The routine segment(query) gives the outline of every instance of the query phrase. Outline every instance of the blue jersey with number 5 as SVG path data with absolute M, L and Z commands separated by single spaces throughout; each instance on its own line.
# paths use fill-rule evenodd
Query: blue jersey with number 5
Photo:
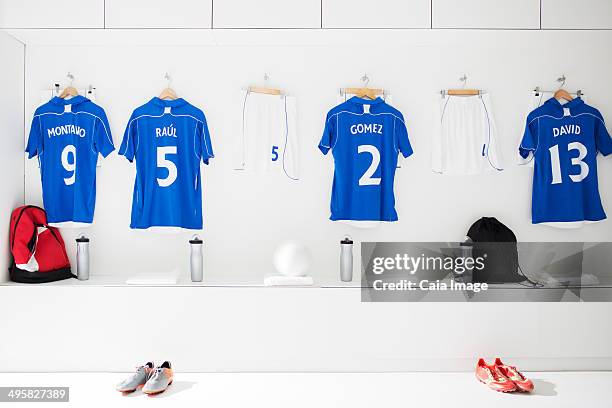
M 602 116 L 598 110 L 584 103 L 582 99 L 576 98 L 562 106 L 556 99 L 552 98 L 529 114 L 519 152 L 522 159 L 534 160 L 534 169 L 532 207 L 532 222 L 564 227 L 579 226 L 586 222 L 595 222 L 606 218 L 599 194 L 596 156 L 599 152 L 605 155 L 612 153 L 612 140 L 606 129 Z
M 402 114 L 381 99 L 369 100 L 354 97 L 329 111 L 319 148 L 325 155 L 331 148 L 335 166 L 331 202 L 331 220 L 380 221 L 397 221 L 398 217 L 395 209 L 394 180 L 399 152 L 406 158 L 413 153 Z
M 131 228 L 144 229 L 151 227 L 179 227 L 189 229 L 202 229 L 202 197 L 200 163 L 208 164 L 210 158 L 214 157 L 207 123 L 203 112 L 182 99 L 164 100 L 156 97 L 134 111 L 128 123 L 119 152 L 131 162 L 136 158 L 136 177 L 132 201 Z
M 49 224 L 57 226 L 67 226 L 72 223 L 88 224 L 93 221 L 96 197 L 96 166 L 99 153 L 105 157 L 113 151 L 114 147 L 107 118 L 103 109 L 83 96 L 77 96 L 69 99 L 55 97 L 45 104 L 36 109 L 32 122 L 26 150 L 30 159 L 38 155 L 42 184 L 43 202 Z

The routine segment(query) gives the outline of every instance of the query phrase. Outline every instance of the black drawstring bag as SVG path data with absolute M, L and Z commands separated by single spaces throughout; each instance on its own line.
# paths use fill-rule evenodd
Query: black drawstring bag
M 475 259 L 479 257 L 485 257 L 484 267 L 480 270 L 473 268 L 472 282 L 491 283 L 512 283 L 521 282 L 527 280 L 523 275 L 519 273 L 520 268 L 518 256 L 517 241 L 516 235 L 506 226 L 494 217 L 482 217 L 473 224 L 468 231 L 467 236 L 472 242 L 473 247 L 472 251 L 472 255 Z

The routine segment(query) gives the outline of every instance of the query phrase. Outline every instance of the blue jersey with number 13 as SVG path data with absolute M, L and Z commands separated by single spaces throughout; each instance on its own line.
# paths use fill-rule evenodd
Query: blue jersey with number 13
M 556 99 L 552 98 L 529 114 L 519 152 L 523 159 L 535 160 L 533 182 L 532 219 L 533 223 L 542 223 L 560 227 L 574 227 L 590 222 L 595 222 L 606 218 L 598 190 L 597 154 L 609 155 L 612 151 L 612 140 L 606 129 L 602 116 L 598 110 L 584 103 L 582 99 L 576 98 L 562 106 Z

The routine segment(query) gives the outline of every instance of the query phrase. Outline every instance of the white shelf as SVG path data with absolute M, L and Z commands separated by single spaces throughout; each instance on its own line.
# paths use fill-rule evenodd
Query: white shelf
M 75 279 L 68 279 L 54 282 L 38 284 L 27 284 L 12 282 L 7 282 L 0 284 L 0 286 L 11 287 L 47 287 L 51 286 L 66 287 L 169 287 L 197 287 L 212 288 L 216 287 L 229 288 L 268 288 L 272 289 L 285 288 L 299 288 L 303 289 L 320 288 L 338 288 L 361 289 L 359 278 L 355 278 L 352 282 L 344 283 L 340 281 L 319 281 L 315 280 L 314 286 L 275 286 L 271 287 L 263 285 L 263 276 L 259 279 L 252 277 L 232 277 L 228 278 L 218 277 L 206 278 L 202 283 L 192 282 L 187 276 L 179 278 L 176 284 L 127 284 L 126 281 L 132 276 L 121 276 L 97 275 L 91 276 L 89 280 L 82 281 Z

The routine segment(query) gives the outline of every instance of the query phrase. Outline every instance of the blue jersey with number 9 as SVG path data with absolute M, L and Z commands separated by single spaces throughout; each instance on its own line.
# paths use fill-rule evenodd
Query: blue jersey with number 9
M 332 149 L 335 167 L 332 190 L 330 220 L 379 221 L 397 221 L 398 217 L 395 209 L 394 180 L 399 152 L 406 158 L 413 153 L 402 114 L 379 98 L 371 100 L 354 97 L 329 111 L 319 149 L 325 154 Z
M 188 229 L 202 229 L 202 197 L 200 163 L 208 164 L 210 158 L 214 157 L 207 123 L 203 112 L 182 99 L 164 100 L 156 97 L 134 111 L 128 123 L 119 152 L 131 162 L 136 159 L 136 176 L 132 201 L 131 228 L 144 229 L 151 227 L 178 227 Z
M 30 159 L 38 155 L 42 184 L 43 202 L 47 215 L 47 221 L 54 226 L 66 226 L 91 223 L 93 221 L 96 197 L 96 166 L 99 153 L 105 157 L 114 150 L 113 142 L 107 118 L 103 109 L 83 96 L 76 96 L 69 99 L 55 97 L 35 111 L 29 135 L 26 151 Z

